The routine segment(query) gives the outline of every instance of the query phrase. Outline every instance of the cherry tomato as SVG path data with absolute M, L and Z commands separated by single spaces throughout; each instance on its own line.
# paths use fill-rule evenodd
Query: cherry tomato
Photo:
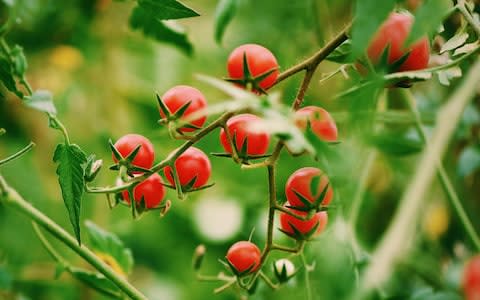
M 232 51 L 227 61 L 227 67 L 230 78 L 235 79 L 244 79 L 245 75 L 243 68 L 243 58 L 245 53 L 246 55 L 248 68 L 252 77 L 256 77 L 274 69 L 276 70 L 257 84 L 265 90 L 271 87 L 275 82 L 279 74 L 277 61 L 274 55 L 265 47 L 255 44 L 245 44 L 238 47 Z
M 311 129 L 315 135 L 322 139 L 326 141 L 337 141 L 338 136 L 337 132 L 337 128 L 335 122 L 331 116 L 327 111 L 322 108 L 314 106 L 307 106 L 300 109 L 295 113 L 295 121 L 297 126 L 302 130 L 306 130 L 307 125 L 307 121 L 309 121 Z
M 137 204 L 139 204 L 143 198 L 148 209 L 155 208 L 161 203 L 164 198 L 166 193 L 165 188 L 162 184 L 162 180 L 159 174 L 155 173 L 143 181 L 134 188 L 133 193 L 134 199 Z M 130 199 L 127 191 L 123 191 L 122 194 L 125 201 L 130 204 Z
M 413 16 L 407 13 L 391 13 L 385 22 L 381 26 L 372 40 L 367 50 L 368 57 L 374 64 L 378 62 L 387 45 L 390 45 L 388 59 L 388 63 L 391 64 L 399 59 L 408 52 L 411 51 L 408 57 L 399 67 L 397 71 L 407 71 L 424 69 L 428 66 L 429 56 L 429 43 L 427 37 L 423 37 L 405 49 L 403 46 L 409 35 L 414 20 Z
M 295 230 L 291 227 L 294 227 L 298 231 L 303 234 L 309 233 L 318 223 L 318 227 L 313 235 L 317 235 L 321 233 L 325 228 L 327 224 L 328 220 L 328 215 L 326 211 L 322 211 L 316 213 L 311 219 L 307 220 L 302 220 L 283 212 L 280 215 L 280 227 L 283 231 L 295 236 Z M 296 215 L 302 217 L 306 216 L 309 212 L 300 211 L 291 209 Z
M 184 186 L 188 185 L 196 176 L 196 179 L 192 187 L 194 188 L 198 188 L 206 184 L 210 176 L 211 172 L 211 164 L 206 154 L 197 148 L 193 147 L 190 147 L 178 157 L 175 161 L 175 167 L 177 171 L 181 185 Z M 173 179 L 172 170 L 168 165 L 164 170 L 165 175 L 167 179 L 171 185 L 175 186 L 174 177 Z
M 288 178 L 285 189 L 287 199 L 290 205 L 296 207 L 303 207 L 305 206 L 299 197 L 294 193 L 296 192 L 301 195 L 311 203 L 315 203 L 317 199 L 321 194 L 324 189 L 329 182 L 327 175 L 319 169 L 310 167 L 305 167 L 296 171 Z M 321 203 L 323 205 L 328 205 L 331 201 L 333 197 L 333 189 L 329 186 L 324 198 Z M 316 188 L 312 191 L 311 183 L 315 177 L 319 177 L 318 184 Z
M 248 269 L 250 274 L 251 273 L 256 271 L 260 265 L 261 253 L 258 247 L 254 243 L 247 241 L 239 241 L 232 245 L 227 252 L 226 257 L 229 262 L 235 269 L 238 273 L 242 273 L 247 271 Z
M 247 151 L 247 155 L 264 155 L 268 149 L 270 138 L 269 134 L 264 131 L 258 131 L 254 123 L 260 121 L 260 118 L 251 114 L 240 114 L 229 119 L 226 124 L 231 138 L 233 139 L 234 135 L 236 139 L 236 149 L 240 152 L 246 139 L 248 139 Z M 232 153 L 232 149 L 230 143 L 228 143 L 225 131 L 222 129 L 220 133 L 220 140 L 222 145 L 226 152 Z
M 480 254 L 474 257 L 465 265 L 463 273 L 463 277 L 462 281 L 464 294 L 466 300 L 480 300 Z
M 146 169 L 150 169 L 152 166 L 155 158 L 154 149 L 152 143 L 148 139 L 141 135 L 137 134 L 127 134 L 119 139 L 114 145 L 123 158 L 126 158 L 138 145 L 142 145 L 141 146 L 137 154 L 133 160 L 132 165 Z M 118 161 L 112 153 L 113 160 L 116 164 Z M 135 174 L 138 174 L 142 172 L 132 172 Z
M 161 98 L 164 103 L 172 114 L 176 113 L 179 109 L 187 103 L 190 102 L 190 104 L 186 110 L 183 114 L 180 119 L 184 119 L 193 113 L 206 108 L 207 107 L 207 103 L 203 94 L 197 89 L 189 86 L 184 85 L 180 85 L 172 88 L 167 91 Z M 189 123 L 197 127 L 202 127 L 206 120 L 206 115 L 203 115 Z M 182 127 L 179 131 L 186 132 L 191 132 L 195 130 L 194 128 Z M 166 116 L 160 108 L 160 114 L 163 119 Z

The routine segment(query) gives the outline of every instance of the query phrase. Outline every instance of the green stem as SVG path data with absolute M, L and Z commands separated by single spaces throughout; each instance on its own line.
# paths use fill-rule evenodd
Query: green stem
M 460 200 L 446 171 L 440 160 L 437 167 L 437 175 L 442 186 L 445 192 L 452 204 L 459 218 L 467 233 L 478 251 L 480 251 L 480 239 L 475 229 L 462 205 Z M 415 125 L 417 132 L 425 144 L 429 143 L 427 134 L 423 126 L 418 109 L 415 106 L 415 100 L 412 95 L 410 91 L 403 91 L 403 95 L 409 109 L 414 116 L 416 122 Z
M 34 207 L 19 195 L 17 191 L 11 188 L 4 182 L 2 177 L 0 175 L 0 182 L 3 182 L 3 192 L 0 198 L 0 200 L 7 205 L 18 210 L 47 231 L 83 258 L 107 278 L 132 299 L 139 300 L 146 300 L 147 298 L 139 291 L 121 276 L 114 271 L 94 254 L 90 249 L 83 245 L 78 245 L 77 240 L 74 238 L 56 223 Z
M 0 166 L 14 160 L 15 159 L 22 156 L 24 154 L 32 149 L 35 145 L 35 143 L 31 142 L 27 145 L 27 146 L 22 149 L 14 154 L 2 160 L 0 160 Z
M 48 113 L 46 114 L 48 115 L 50 122 L 54 123 L 53 124 L 55 129 L 59 130 L 62 134 L 64 138 L 66 145 L 70 145 L 70 140 L 67 129 L 66 128 L 62 122 L 56 117 L 58 116 Z
M 303 267 L 304 267 L 305 280 L 306 290 L 306 298 L 307 300 L 311 300 L 312 298 L 312 292 L 309 274 L 309 267 L 306 260 L 304 253 L 302 252 L 300 255 Z
M 395 264 L 407 251 L 415 236 L 417 223 L 423 207 L 425 195 L 435 175 L 438 164 L 445 152 L 451 138 L 466 106 L 474 95 L 480 81 L 480 58 L 475 63 L 471 68 L 462 83 L 449 98 L 438 114 L 437 121 L 437 126 L 434 131 L 430 142 L 425 148 L 412 178 L 400 202 L 391 224 L 380 241 L 371 258 L 371 263 L 365 271 L 363 283 L 359 292 L 355 293 L 354 299 L 364 299 L 369 291 L 380 285 L 389 278 Z

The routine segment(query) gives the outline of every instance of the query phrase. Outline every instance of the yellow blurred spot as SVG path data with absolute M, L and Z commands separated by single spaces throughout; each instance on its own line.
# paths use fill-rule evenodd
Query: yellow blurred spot
M 73 71 L 79 68 L 83 64 L 84 60 L 83 56 L 79 50 L 73 47 L 65 45 L 61 45 L 53 49 L 49 57 L 49 61 L 53 66 L 64 70 L 65 71 Z
M 449 213 L 446 207 L 443 203 L 435 203 L 430 205 L 427 209 L 424 220 L 423 225 L 423 230 L 430 239 L 435 240 L 445 233 L 448 228 L 449 224 Z
M 100 259 L 106 264 L 111 267 L 114 272 L 124 277 L 127 277 L 125 272 L 124 271 L 118 263 L 113 257 L 109 255 L 104 253 L 96 252 L 96 256 Z
M 107 9 L 111 2 L 111 0 L 97 0 L 95 5 L 95 9 L 100 12 L 103 11 L 105 11 Z

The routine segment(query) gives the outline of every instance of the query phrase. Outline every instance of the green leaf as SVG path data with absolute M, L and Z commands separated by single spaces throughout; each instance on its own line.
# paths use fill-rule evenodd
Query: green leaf
M 405 47 L 415 42 L 423 36 L 432 34 L 432 33 L 436 32 L 452 6 L 452 1 L 448 0 L 426 0 L 422 6 L 418 9 L 415 15 L 415 20 L 411 30 L 410 34 L 405 43 Z
M 455 49 L 465 44 L 469 36 L 468 33 L 462 32 L 455 35 L 446 42 L 441 48 L 440 53 L 441 53 Z
M 179 26 L 173 26 L 173 25 L 160 20 L 151 13 L 140 6 L 136 6 L 133 10 L 129 20 L 130 27 L 135 30 L 139 30 L 146 36 L 154 39 L 158 41 L 172 44 L 181 50 L 187 55 L 191 56 L 193 52 L 193 47 L 187 37 L 186 33 L 179 28 Z
M 19 93 L 21 94 L 17 89 L 15 80 L 13 74 L 13 69 L 9 61 L 3 57 L 0 57 L 0 80 L 8 90 L 19 95 Z
M 26 58 L 24 54 L 23 49 L 20 45 L 15 45 L 11 50 L 10 54 L 12 58 L 13 64 L 13 69 L 15 76 L 19 77 L 20 78 L 24 77 L 25 72 L 28 66 Z
M 238 3 L 238 0 L 220 0 L 216 8 L 215 15 L 215 41 L 220 44 L 224 33 L 227 26 L 231 21 L 235 15 Z
M 351 40 L 349 39 L 344 42 L 331 53 L 327 56 L 327 60 L 343 64 L 349 63 L 353 63 L 355 61 L 352 57 L 352 47 Z
M 24 99 L 24 103 L 25 105 L 34 109 L 54 115 L 57 113 L 56 108 L 53 102 L 53 98 L 51 92 L 46 90 L 37 90 L 30 96 L 26 96 L 22 99 Z
M 423 148 L 424 145 L 422 140 L 416 135 L 405 133 L 401 133 L 390 131 L 386 131 L 378 134 L 373 135 L 368 138 L 369 142 L 383 152 L 388 154 L 397 156 L 414 154 L 420 152 Z
M 460 177 L 465 177 L 471 174 L 480 168 L 480 148 L 477 144 L 477 146 L 469 146 L 464 149 L 460 155 L 457 168 L 457 172 Z
M 134 263 L 132 254 L 130 249 L 126 248 L 122 241 L 115 235 L 102 229 L 89 220 L 85 222 L 86 229 L 90 238 L 91 246 L 92 250 L 103 255 L 104 257 L 108 255 L 110 257 L 116 262 L 121 269 L 115 271 L 121 271 L 124 275 L 128 275 L 131 271 Z M 115 270 L 115 265 L 114 267 L 111 262 L 109 265 Z
M 80 268 L 70 268 L 69 271 L 76 279 L 84 283 L 90 287 L 105 295 L 118 299 L 122 296 L 122 295 L 118 287 L 116 286 L 102 274 L 88 271 Z
M 81 202 L 84 190 L 84 176 L 87 159 L 85 153 L 76 144 L 59 144 L 55 150 L 53 159 L 58 165 L 56 172 L 58 176 L 58 180 L 62 191 L 62 196 L 69 214 L 70 221 L 72 225 L 79 244 L 81 243 L 80 232 L 80 224 L 79 226 L 80 216 Z
M 152 17 L 158 20 L 165 20 L 185 18 L 200 16 L 197 12 L 181 3 L 175 0 L 138 0 L 138 4 L 141 8 L 150 13 Z
M 356 0 L 356 6 L 354 20 L 352 27 L 352 50 L 353 60 L 364 54 L 364 52 L 368 45 L 371 39 L 388 15 L 394 8 L 396 0 L 384 0 L 380 1 L 376 0 Z

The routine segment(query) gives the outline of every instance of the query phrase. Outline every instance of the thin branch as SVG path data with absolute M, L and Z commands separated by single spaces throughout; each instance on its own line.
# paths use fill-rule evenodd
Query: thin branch
M 31 142 L 28 145 L 22 149 L 14 154 L 2 160 L 0 160 L 0 166 L 16 159 L 17 158 L 21 157 L 24 154 L 32 149 L 35 145 L 35 143 Z

